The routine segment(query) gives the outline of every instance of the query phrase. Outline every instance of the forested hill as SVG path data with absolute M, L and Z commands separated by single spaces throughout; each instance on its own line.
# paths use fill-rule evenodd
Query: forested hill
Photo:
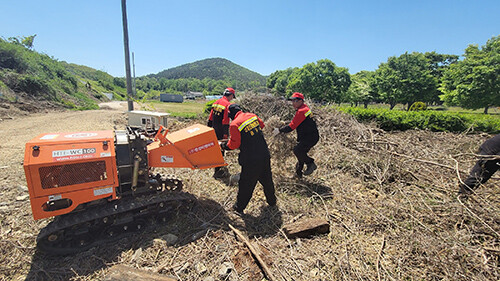
M 8 109 L 12 107 L 18 108 L 22 111 L 38 111 L 47 108 L 58 108 L 62 107 L 81 110 L 98 108 L 97 103 L 110 100 L 103 93 L 112 93 L 115 99 L 124 99 L 126 92 L 124 78 L 115 78 L 107 73 L 84 66 L 64 62 L 32 50 L 34 36 L 27 37 L 13 37 L 5 40 L 0 37 L 0 108 Z
M 266 77 L 259 74 L 223 58 L 210 58 L 186 64 L 159 72 L 158 74 L 149 75 L 150 77 L 172 79 L 192 78 L 199 79 L 209 78 L 215 80 L 235 81 L 248 82 L 256 81 L 265 86 Z

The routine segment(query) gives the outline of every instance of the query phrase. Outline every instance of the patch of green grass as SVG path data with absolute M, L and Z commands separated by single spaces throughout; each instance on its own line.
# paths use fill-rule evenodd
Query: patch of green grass
M 187 118 L 191 119 L 198 118 L 204 112 L 205 106 L 205 102 L 191 101 L 185 101 L 182 103 L 174 103 L 155 101 L 149 101 L 145 104 L 143 106 L 147 107 L 159 112 L 166 112 L 172 114 L 170 116 Z

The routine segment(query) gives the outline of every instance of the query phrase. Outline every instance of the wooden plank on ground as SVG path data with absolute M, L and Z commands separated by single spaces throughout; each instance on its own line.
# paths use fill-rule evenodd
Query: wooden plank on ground
M 229 225 L 229 226 L 242 241 L 246 244 L 250 251 L 254 256 L 258 263 L 261 267 L 265 275 L 269 280 L 273 281 L 277 280 L 272 273 L 266 263 L 263 259 L 259 254 L 259 253 L 253 246 L 250 242 L 240 231 L 235 228 L 230 224 Z
M 145 281 L 176 281 L 178 280 L 158 274 L 143 270 L 136 269 L 128 266 L 122 265 L 116 265 L 111 267 L 109 273 L 105 275 L 104 281 L 134 281 L 138 280 Z
M 330 226 L 327 220 L 316 218 L 307 219 L 295 222 L 291 224 L 286 225 L 283 229 L 285 233 L 288 238 L 302 238 L 309 237 L 320 234 L 328 233 Z

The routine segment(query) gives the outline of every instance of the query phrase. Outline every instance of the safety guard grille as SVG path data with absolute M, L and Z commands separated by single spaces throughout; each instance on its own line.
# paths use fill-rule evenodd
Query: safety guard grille
M 85 183 L 107 180 L 106 169 L 106 165 L 105 161 L 94 161 L 90 162 L 72 164 L 68 164 L 44 167 L 40 167 L 39 171 L 42 187 L 44 189 L 54 188 Z

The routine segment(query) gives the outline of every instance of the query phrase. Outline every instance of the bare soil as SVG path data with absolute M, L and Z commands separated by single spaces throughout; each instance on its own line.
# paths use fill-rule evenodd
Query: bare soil
M 175 175 L 184 180 L 185 190 L 195 195 L 198 201 L 193 209 L 162 225 L 155 225 L 141 232 L 71 256 L 57 257 L 45 255 L 35 248 L 36 235 L 51 219 L 33 221 L 23 169 L 24 143 L 42 133 L 105 130 L 124 127 L 126 123 L 124 109 L 107 106 L 104 110 L 84 111 L 44 112 L 25 115 L 13 115 L 0 121 L 0 280 L 102 280 L 113 265 L 120 264 L 184 280 L 262 280 L 264 276 L 243 243 L 237 239 L 227 224 L 231 224 L 246 234 L 260 252 L 277 280 L 500 280 L 500 183 L 498 174 L 467 200 L 459 199 L 457 195 L 458 176 L 464 177 L 477 159 L 474 154 L 481 143 L 490 136 L 483 134 L 434 133 L 426 131 L 384 132 L 373 126 L 361 124 L 344 114 L 313 107 L 320 129 L 321 141 L 311 152 L 319 167 L 312 175 L 300 180 L 291 179 L 295 160 L 291 151 L 296 133 L 271 138 L 272 127 L 283 124 L 293 113 L 284 101 L 268 101 L 264 106 L 242 99 L 241 104 L 248 110 L 256 112 L 266 123 L 265 133 L 273 156 L 272 161 L 279 211 L 267 208 L 261 186 L 257 187 L 242 219 L 228 211 L 235 200 L 237 188 L 211 178 L 213 170 L 166 169 L 157 171 Z M 285 225 L 306 218 L 323 218 L 331 224 L 329 234 L 297 239 L 287 239 L 282 229 Z M 225 154 L 231 174 L 238 173 L 237 152 Z M 169 123 L 173 130 L 190 124 L 179 121 Z

